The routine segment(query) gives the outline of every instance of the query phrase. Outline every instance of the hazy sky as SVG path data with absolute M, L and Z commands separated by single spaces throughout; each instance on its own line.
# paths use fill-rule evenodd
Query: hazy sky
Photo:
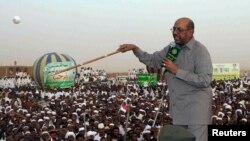
M 213 63 L 240 63 L 240 69 L 250 69 L 250 0 L 0 0 L 0 65 L 13 65 L 16 59 L 18 65 L 32 65 L 36 59 L 46 53 L 55 52 L 67 54 L 75 59 L 78 64 L 114 51 L 123 43 L 132 43 L 137 45 L 147 52 L 152 53 L 161 49 L 173 40 L 170 30 L 177 18 L 184 17 L 190 17 L 195 23 L 195 38 L 204 44 L 208 49 L 211 55 Z M 104 69 L 109 72 L 126 71 L 130 69 L 144 67 L 133 54 L 132 52 L 120 53 L 87 65 L 97 69 Z M 18 16 L 22 19 L 20 24 L 13 24 L 12 19 L 14 16 Z

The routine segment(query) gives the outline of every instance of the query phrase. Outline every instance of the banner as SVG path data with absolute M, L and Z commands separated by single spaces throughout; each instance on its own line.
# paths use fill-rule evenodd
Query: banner
M 236 79 L 240 78 L 240 72 L 239 63 L 227 63 L 225 64 L 213 64 L 213 75 L 212 79 L 215 80 L 219 80 L 223 79 L 221 80 L 227 79 L 225 80 L 231 79 L 235 79 L 236 77 Z
M 153 86 L 157 85 L 157 74 L 153 73 L 145 73 L 147 74 L 143 73 L 139 73 L 141 74 L 138 74 L 138 85 L 143 86 Z
M 69 67 L 74 66 L 74 62 L 69 62 L 70 61 L 66 62 L 55 62 L 47 64 L 44 69 L 44 82 L 45 88 L 69 88 L 74 85 L 74 80 L 76 73 L 76 69 L 72 69 L 68 71 L 64 72 L 54 75 L 55 72 Z

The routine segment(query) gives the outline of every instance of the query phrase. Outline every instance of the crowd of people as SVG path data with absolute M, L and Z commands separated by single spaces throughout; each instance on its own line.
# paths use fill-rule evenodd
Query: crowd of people
M 79 83 L 74 87 L 66 89 L 40 89 L 36 87 L 32 87 L 33 82 L 30 76 L 21 72 L 22 76 L 16 75 L 16 77 L 5 77 L 0 79 L 0 97 L 0 140 L 15 141 L 63 141 L 123 141 L 123 140 L 130 141 L 156 141 L 159 128 L 167 124 L 172 124 L 172 120 L 169 115 L 169 101 L 167 84 L 161 83 L 156 86 L 140 86 L 135 83 L 133 85 L 113 83 L 108 85 L 93 85 L 90 83 Z M 213 81 L 211 85 L 213 89 L 213 102 L 212 109 L 213 115 L 211 118 L 212 124 L 219 125 L 227 125 L 234 124 L 241 125 L 250 124 L 250 118 L 249 114 L 250 110 L 250 80 L 243 79 Z M 95 71 L 91 68 L 82 68 L 78 76 L 81 80 L 87 81 L 91 77 L 102 79 L 106 77 L 106 71 Z M 161 104 L 162 95 L 164 100 Z
M 212 85 L 213 91 L 213 103 L 212 107 L 213 115 L 211 118 L 212 122 L 212 124 L 219 125 L 228 125 L 233 124 L 241 125 L 250 124 L 250 115 L 249 117 L 250 111 L 250 80 L 247 80 L 245 77 L 241 79 L 231 80 L 227 80 L 213 81 Z
M 90 67 L 81 67 L 78 74 L 76 75 L 75 82 L 77 84 L 82 84 L 90 82 L 101 81 L 105 80 L 107 78 L 107 74 L 105 70 L 94 70 Z
M 19 71 L 17 71 L 15 75 L 15 77 L 10 77 L 4 76 L 6 77 L 0 77 L 0 88 L 2 89 L 6 89 L 11 88 L 9 89 L 24 87 L 29 87 L 34 85 L 34 82 L 32 80 L 30 75 L 25 72 Z

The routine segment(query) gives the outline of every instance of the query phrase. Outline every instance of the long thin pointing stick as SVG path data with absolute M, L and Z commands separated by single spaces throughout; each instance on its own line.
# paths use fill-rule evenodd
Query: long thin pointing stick
M 84 62 L 82 63 L 84 64 L 80 64 L 67 68 L 66 68 L 62 70 L 55 72 L 54 75 L 59 74 L 63 72 L 68 71 L 70 70 L 81 66 L 84 65 L 91 63 L 104 58 L 118 53 L 121 51 L 116 51 L 108 54 L 106 54 L 104 55 L 91 60 Z

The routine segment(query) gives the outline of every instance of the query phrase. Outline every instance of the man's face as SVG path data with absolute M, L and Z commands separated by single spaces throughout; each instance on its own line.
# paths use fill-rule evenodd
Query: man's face
M 116 136 L 118 136 L 119 132 L 119 129 L 114 129 L 113 134 Z
M 181 20 L 177 20 L 174 25 L 172 29 L 172 34 L 176 44 L 183 45 L 189 42 L 189 40 L 191 40 L 193 36 L 194 30 L 192 29 L 190 29 L 186 26 L 188 25 L 188 21 L 183 19 L 179 19 Z
M 43 139 L 48 139 L 50 137 L 49 134 L 42 134 L 41 137 Z
M 68 139 L 68 141 L 74 141 L 74 136 L 70 136 L 66 139 Z
M 143 134 L 143 138 L 146 140 L 150 140 L 151 135 L 149 134 L 151 133 L 145 133 L 147 134 Z
M 103 128 L 101 129 L 99 129 L 99 133 L 101 134 L 105 134 L 105 129 Z

